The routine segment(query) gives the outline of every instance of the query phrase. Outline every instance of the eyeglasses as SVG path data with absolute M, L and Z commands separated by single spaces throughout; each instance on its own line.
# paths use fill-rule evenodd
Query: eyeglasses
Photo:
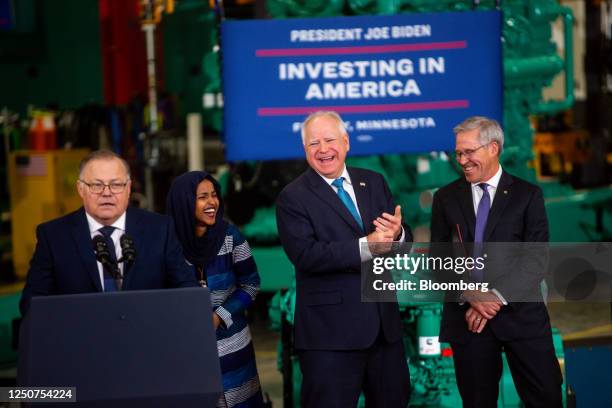
M 465 156 L 468 159 L 472 157 L 475 153 L 475 152 L 484 147 L 488 146 L 492 142 L 481 145 L 474 149 L 468 149 L 461 151 L 455 151 L 455 156 L 457 160 L 461 160 L 461 158 Z
M 108 187 L 111 193 L 115 194 L 119 194 L 123 192 L 129 181 L 123 182 L 112 182 L 108 184 L 100 182 L 96 182 L 90 183 L 86 182 L 83 180 L 79 179 L 79 183 L 80 182 L 86 185 L 91 193 L 96 194 L 102 194 L 106 187 Z

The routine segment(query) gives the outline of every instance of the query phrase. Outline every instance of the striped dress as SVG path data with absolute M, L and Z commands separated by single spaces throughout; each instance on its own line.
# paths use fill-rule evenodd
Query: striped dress
M 204 266 L 207 283 L 210 291 L 214 311 L 218 314 L 222 321 L 216 332 L 224 392 L 217 403 L 217 407 L 263 407 L 261 388 L 256 367 L 254 348 L 252 344 L 250 331 L 245 318 L 245 310 L 253 302 L 260 287 L 260 278 L 248 243 L 235 226 L 229 224 L 226 232 L 225 241 L 215 258 Z

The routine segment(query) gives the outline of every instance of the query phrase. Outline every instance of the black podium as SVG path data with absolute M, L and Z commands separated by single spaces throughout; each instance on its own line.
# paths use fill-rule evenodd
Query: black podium
M 94 406 L 214 407 L 222 389 L 219 361 L 211 315 L 212 311 L 209 291 L 204 288 L 172 289 L 34 297 L 28 314 L 22 324 L 19 349 L 18 382 L 19 386 L 56 387 L 76 387 L 77 405 Z

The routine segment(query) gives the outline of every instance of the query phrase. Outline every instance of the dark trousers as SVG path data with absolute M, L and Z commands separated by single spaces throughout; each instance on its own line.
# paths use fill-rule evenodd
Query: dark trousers
M 505 351 L 514 383 L 520 398 L 527 407 L 558 408 L 562 407 L 562 391 L 561 387 L 563 380 L 558 361 L 555 354 L 551 337 L 545 337 L 504 342 L 497 339 L 489 328 L 485 327 L 482 333 L 472 336 L 467 344 L 451 343 L 453 353 L 457 383 L 463 402 L 463 406 L 467 408 L 496 408 L 502 369 L 502 350 Z
M 337 351 L 301 350 L 298 354 L 303 377 L 301 396 L 302 408 L 355 408 L 362 390 L 366 399 L 366 407 L 387 408 L 406 408 L 410 395 L 410 377 L 402 340 L 389 344 L 380 335 L 374 344 L 366 350 Z

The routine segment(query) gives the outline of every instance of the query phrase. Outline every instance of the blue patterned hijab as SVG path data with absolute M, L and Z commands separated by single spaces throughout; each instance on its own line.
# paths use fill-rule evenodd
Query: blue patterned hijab
M 201 171 L 190 171 L 176 178 L 172 183 L 167 198 L 166 211 L 174 220 L 177 234 L 183 248 L 184 254 L 187 260 L 194 265 L 201 266 L 205 264 L 216 256 L 224 242 L 228 223 L 223 220 L 224 206 L 219 183 L 208 173 Z M 216 221 L 213 226 L 209 226 L 202 237 L 197 237 L 195 233 L 196 222 L 195 217 L 195 207 L 197 186 L 205 179 L 211 181 L 219 199 L 219 206 L 216 216 Z

